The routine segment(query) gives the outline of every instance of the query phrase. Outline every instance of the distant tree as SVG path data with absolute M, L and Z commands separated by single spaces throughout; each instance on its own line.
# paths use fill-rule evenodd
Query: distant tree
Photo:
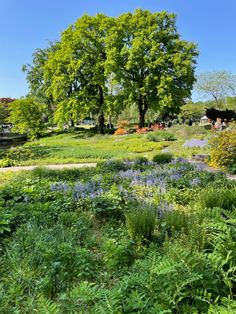
M 205 115 L 207 105 L 203 102 L 204 103 L 199 102 L 195 103 L 191 102 L 188 102 L 180 108 L 180 116 L 183 118 L 188 119 L 192 118 L 196 119 L 200 119 L 203 115 Z
M 45 114 L 46 110 L 46 105 L 43 104 L 36 101 L 32 98 L 23 98 L 10 103 L 9 108 L 10 113 L 7 121 L 13 124 L 13 131 L 18 132 L 22 134 L 26 133 L 29 137 L 33 138 L 39 136 L 43 131 L 46 127 L 46 125 L 43 118 Z
M 117 21 L 116 26 L 109 31 L 107 70 L 115 74 L 115 79 L 123 88 L 123 93 L 126 103 L 130 105 L 135 103 L 138 109 L 139 115 L 139 128 L 143 127 L 145 122 L 145 115 L 148 109 L 151 108 L 157 111 L 164 107 L 169 107 L 171 111 L 178 111 L 178 108 L 184 103 L 184 99 L 190 96 L 192 87 L 195 80 L 194 73 L 197 53 L 195 44 L 180 39 L 180 36 L 176 29 L 175 15 L 165 12 L 157 13 L 153 13 L 139 9 L 134 14 L 128 13 L 120 16 Z
M 232 97 L 226 97 L 225 102 L 225 110 L 226 108 L 229 109 L 236 111 L 236 97 L 234 96 Z
M 9 115 L 9 104 L 15 100 L 16 99 L 8 98 L 0 98 L 0 123 L 2 123 L 6 122 L 6 120 Z
M 231 96 L 236 94 L 236 76 L 229 72 L 225 71 L 215 71 L 213 72 L 208 72 L 200 74 L 197 78 L 197 82 L 195 86 L 195 90 L 203 96 L 203 97 L 212 99 L 215 101 L 215 105 L 217 109 L 222 109 L 224 106 L 226 97 Z

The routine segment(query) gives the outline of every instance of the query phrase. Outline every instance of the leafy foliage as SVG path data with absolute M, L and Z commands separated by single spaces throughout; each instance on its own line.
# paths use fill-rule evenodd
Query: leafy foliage
M 156 13 L 152 13 L 146 10 L 137 9 L 134 13 L 127 13 L 122 15 L 118 18 L 116 27 L 109 32 L 107 69 L 114 74 L 114 81 L 119 82 L 123 89 L 125 101 L 130 104 L 135 102 L 139 113 L 139 128 L 144 128 L 145 116 L 148 109 L 153 109 L 157 111 L 164 107 L 168 107 L 173 112 L 178 111 L 179 106 L 183 103 L 183 99 L 188 96 L 194 82 L 194 75 L 195 59 L 197 55 L 196 46 L 192 43 L 181 40 L 176 28 L 175 21 L 175 15 L 166 12 Z
M 159 165 L 144 158 L 133 160 L 111 161 L 101 164 L 96 168 L 57 171 L 39 168 L 31 172 L 26 172 L 2 178 L 0 193 L 0 238 L 1 260 L 0 305 L 2 313 L 114 313 L 214 313 L 234 313 L 235 303 L 236 247 L 235 182 L 227 181 L 225 177 L 219 174 L 207 173 L 195 168 L 182 159 L 173 160 L 169 163 Z M 208 201 L 205 193 L 212 190 L 218 198 Z
M 229 167 L 236 163 L 236 127 L 234 126 L 233 125 L 232 129 L 228 129 L 221 132 L 219 132 L 213 135 L 210 141 L 210 144 L 211 148 L 210 153 L 211 159 L 210 164 L 215 167 Z
M 169 153 L 159 153 L 160 154 L 156 154 L 154 157 L 153 155 L 153 161 L 158 164 L 162 164 L 170 162 L 173 158 L 173 156 Z
M 132 239 L 135 240 L 140 241 L 140 242 L 149 240 L 152 238 L 154 230 L 156 226 L 156 220 L 157 218 L 155 213 L 152 209 L 148 208 L 137 208 L 139 209 L 134 209 L 126 213 L 126 223 L 128 231 Z
M 147 139 L 150 141 L 156 142 L 165 141 L 174 141 L 176 139 L 174 135 L 172 133 L 165 131 L 155 131 L 157 132 L 152 132 L 147 135 Z
M 227 210 L 234 210 L 236 207 L 236 193 L 235 189 L 224 188 L 218 189 L 220 188 L 213 188 L 206 190 L 200 194 L 199 198 L 200 204 L 202 208 L 211 208 L 218 207 Z
M 14 124 L 13 131 L 21 133 L 26 133 L 32 138 L 36 137 L 42 133 L 46 126 L 43 119 L 43 115 L 46 109 L 44 104 L 38 102 L 31 98 L 26 98 L 24 99 L 20 99 L 10 103 L 9 108 L 10 113 L 8 121 Z

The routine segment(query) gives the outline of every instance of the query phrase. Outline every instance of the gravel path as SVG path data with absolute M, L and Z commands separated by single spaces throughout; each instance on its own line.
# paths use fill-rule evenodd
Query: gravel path
M 80 164 L 65 164 L 51 165 L 47 165 L 39 166 L 41 165 L 33 166 L 16 166 L 10 167 L 0 168 L 0 173 L 3 173 L 8 171 L 12 171 L 14 172 L 24 170 L 33 170 L 33 169 L 41 167 L 51 169 L 72 169 L 86 167 L 96 167 L 97 164 L 95 163 L 82 163 Z

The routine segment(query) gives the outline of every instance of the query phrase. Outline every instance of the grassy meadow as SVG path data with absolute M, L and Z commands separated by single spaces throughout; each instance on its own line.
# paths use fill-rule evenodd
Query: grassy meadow
M 13 165 L 38 165 L 57 164 L 80 163 L 102 162 L 102 161 L 113 158 L 120 159 L 128 158 L 133 159 L 141 155 L 150 159 L 157 153 L 163 150 L 169 150 L 174 156 L 190 157 L 194 154 L 204 153 L 208 153 L 207 147 L 183 147 L 186 140 L 191 138 L 202 139 L 209 137 L 210 132 L 201 127 L 195 126 L 191 127 L 185 126 L 174 126 L 168 130 L 174 137 L 175 141 L 166 141 L 164 137 L 160 137 L 157 142 L 149 139 L 148 134 L 133 134 L 116 136 L 114 135 L 97 135 L 89 130 L 81 130 L 65 133 L 56 134 L 39 139 L 11 149 L 7 154 Z M 158 133 L 159 131 L 150 133 Z

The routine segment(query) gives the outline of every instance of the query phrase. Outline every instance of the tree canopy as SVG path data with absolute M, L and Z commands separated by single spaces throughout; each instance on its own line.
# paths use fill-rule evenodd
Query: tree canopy
M 108 17 L 103 14 L 99 14 L 95 16 L 84 15 L 62 33 L 61 38 L 56 44 L 51 44 L 48 49 L 38 49 L 34 54 L 33 64 L 25 67 L 32 96 L 42 97 L 42 102 L 47 103 L 47 99 L 54 104 L 54 120 L 59 124 L 71 122 L 72 124 L 90 113 L 98 117 L 99 132 L 103 133 L 105 116 L 119 112 L 126 106 L 135 105 L 139 114 L 139 126 L 144 127 L 146 110 L 151 109 L 157 112 L 165 108 L 172 112 L 177 112 L 185 99 L 190 96 L 192 86 L 195 80 L 194 75 L 197 54 L 196 45 L 181 39 L 176 27 L 175 15 L 166 12 L 154 13 L 140 9 L 132 13 L 126 13 L 117 18 Z
M 171 112 L 176 112 L 183 103 L 186 98 L 190 96 L 193 83 L 194 83 L 194 72 L 197 53 L 195 44 L 182 40 L 176 29 L 175 15 L 165 12 L 157 13 L 153 13 L 139 9 L 133 13 L 128 13 L 120 16 L 117 20 L 116 26 L 109 35 L 110 36 L 108 65 L 110 70 L 115 73 L 115 79 L 123 86 L 124 94 L 127 103 L 133 102 L 137 105 L 139 113 L 139 126 L 143 127 L 147 110 L 151 108 L 157 111 L 167 106 Z

